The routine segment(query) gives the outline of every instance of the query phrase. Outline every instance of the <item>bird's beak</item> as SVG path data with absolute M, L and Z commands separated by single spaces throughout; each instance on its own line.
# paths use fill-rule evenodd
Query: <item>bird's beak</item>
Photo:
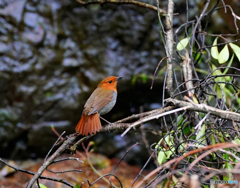
M 118 77 L 117 77 L 115 81 L 117 81 L 121 79 L 123 77 L 120 76 Z

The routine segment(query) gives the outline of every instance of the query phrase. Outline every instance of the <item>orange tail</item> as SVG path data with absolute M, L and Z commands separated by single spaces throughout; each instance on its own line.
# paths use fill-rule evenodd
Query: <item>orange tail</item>
M 101 128 L 101 124 L 98 113 L 96 113 L 92 115 L 87 115 L 83 114 L 75 129 L 76 131 L 77 132 L 82 135 L 88 135 L 88 133 L 93 134 L 94 134 L 100 130 Z

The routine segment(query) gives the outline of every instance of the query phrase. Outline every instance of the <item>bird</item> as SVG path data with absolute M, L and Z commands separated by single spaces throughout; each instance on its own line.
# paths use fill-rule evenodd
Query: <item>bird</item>
M 103 115 L 108 113 L 114 106 L 116 102 L 117 96 L 117 85 L 118 81 L 123 77 L 109 76 L 101 81 L 85 103 L 81 118 L 75 128 L 76 132 L 80 134 L 81 135 L 87 136 L 89 133 L 90 135 L 95 134 L 100 130 L 102 126 L 101 127 L 100 115 Z

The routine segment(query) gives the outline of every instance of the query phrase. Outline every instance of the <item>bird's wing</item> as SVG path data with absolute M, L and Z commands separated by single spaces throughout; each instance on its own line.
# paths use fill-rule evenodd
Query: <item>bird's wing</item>
M 104 107 L 110 102 L 113 100 L 114 96 L 114 91 L 112 90 L 107 89 L 97 88 L 90 97 L 89 100 L 89 106 L 85 108 L 86 111 L 88 115 L 91 115 L 96 113 Z M 97 94 L 97 95 L 95 94 L 96 92 Z

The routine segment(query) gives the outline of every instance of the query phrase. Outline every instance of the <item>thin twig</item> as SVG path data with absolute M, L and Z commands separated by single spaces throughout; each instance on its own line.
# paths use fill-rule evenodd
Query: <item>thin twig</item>
M 40 175 L 39 178 L 40 179 L 44 179 L 57 182 L 61 183 L 73 188 L 75 186 L 66 181 L 62 179 L 58 179 L 45 176 Z M 21 169 L 9 164 L 10 163 L 5 162 L 4 160 L 0 158 L 0 162 L 4 164 L 17 171 L 32 175 L 34 175 L 36 174 L 30 171 Z
M 101 179 L 106 177 L 107 176 L 113 176 L 117 179 L 119 183 L 121 188 L 123 188 L 123 186 L 120 180 L 116 175 L 110 173 L 108 174 L 103 175 L 96 180 L 92 183 L 91 184 L 88 182 L 89 183 L 89 187 L 90 187 L 98 181 L 101 180 Z
M 44 160 L 44 162 L 45 162 L 52 150 L 57 144 L 60 139 L 62 139 L 62 137 L 65 133 L 67 131 L 64 131 L 58 138 L 54 144 L 53 144 L 51 148 L 48 152 Z
M 102 175 L 93 165 L 90 159 L 89 149 L 91 145 L 92 144 L 88 144 L 88 146 L 86 149 L 85 146 L 82 144 L 86 154 L 88 163 L 93 171 L 94 172 L 99 176 L 99 178 L 91 184 L 87 179 L 87 181 L 89 185 L 90 188 L 95 182 L 96 184 L 97 180 L 102 179 L 107 183 L 108 183 L 112 186 L 111 187 L 117 188 L 117 186 L 113 184 L 112 183 L 112 182 L 107 180 L 105 177 L 105 175 Z M 115 177 L 116 177 L 114 174 L 112 175 Z
M 73 136 L 69 136 L 67 140 L 65 140 L 63 144 L 48 158 L 39 169 L 37 173 L 35 173 L 31 180 L 29 182 L 27 186 L 27 188 L 32 188 L 32 187 L 34 183 L 41 175 L 48 166 L 53 162 L 55 158 L 61 154 L 72 142 L 73 144 L 73 142 L 76 138 L 77 137 L 76 134 L 71 135 Z
M 240 144 L 228 143 L 218 143 L 218 144 L 206 146 L 206 147 L 193 150 L 186 153 L 182 156 L 181 157 L 175 158 L 165 163 L 154 170 L 152 171 L 139 182 L 134 188 L 138 188 L 142 187 L 142 184 L 152 176 L 161 170 L 161 169 L 170 167 L 171 164 L 175 163 L 172 169 L 175 170 L 179 163 L 181 161 L 185 158 L 191 155 L 204 151 L 208 150 L 213 148 L 217 150 L 223 148 L 225 148 L 237 146 L 237 147 L 240 146 Z M 238 172 L 240 172 L 240 169 L 238 169 Z M 231 172 L 233 171 L 232 169 Z
M 121 162 L 124 158 L 133 148 L 139 144 L 138 142 L 136 143 L 129 148 L 127 150 L 116 165 L 115 166 L 111 174 L 115 174 L 114 173 Z M 109 178 L 109 182 L 111 182 L 111 175 Z
M 127 134 L 127 132 L 131 131 L 129 130 L 135 127 L 140 124 L 144 123 L 153 119 L 157 119 L 164 116 L 180 111 L 186 110 L 190 107 L 186 106 L 178 109 L 177 109 L 165 112 L 160 114 L 156 114 L 149 116 L 148 116 L 137 121 L 131 124 L 121 135 L 122 137 Z
M 165 57 L 161 59 L 157 66 L 153 75 L 152 81 L 150 89 L 154 88 L 153 87 L 154 80 L 159 67 L 163 60 L 167 58 L 168 57 Z

